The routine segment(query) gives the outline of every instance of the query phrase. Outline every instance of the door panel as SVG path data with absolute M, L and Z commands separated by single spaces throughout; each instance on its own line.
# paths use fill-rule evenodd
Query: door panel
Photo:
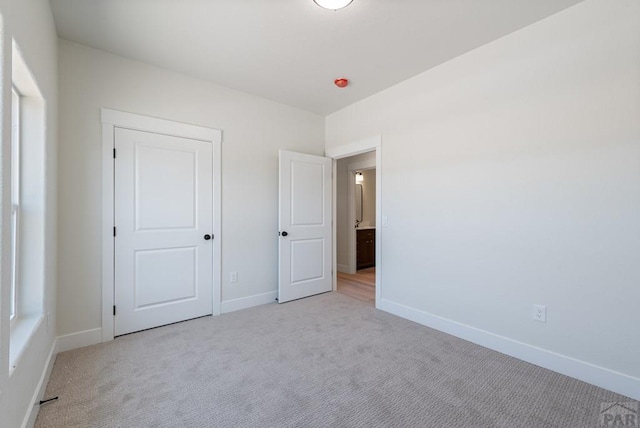
M 190 247 L 186 248 L 180 248 L 145 250 L 139 250 L 135 252 L 135 262 L 134 269 L 135 273 L 134 290 L 135 299 L 134 310 L 157 305 L 176 302 L 196 298 L 197 258 L 197 247 Z
M 204 235 L 213 233 L 213 180 L 212 143 L 139 131 L 115 128 L 115 144 L 117 155 L 115 162 L 115 221 L 117 232 L 115 239 L 115 302 L 117 310 L 115 321 L 115 336 L 210 314 L 213 309 L 212 291 L 213 285 L 213 245 L 211 240 L 204 240 Z
M 135 145 L 135 196 L 136 230 L 191 228 L 196 227 L 196 196 L 194 191 L 197 179 L 196 153 L 192 151 L 170 150 L 164 148 Z M 171 175 L 165 172 L 171 170 Z
M 324 165 L 321 165 L 309 162 L 295 161 L 291 161 L 290 165 L 291 169 L 291 226 L 321 226 L 325 223 L 324 212 L 324 176 L 325 170 Z
M 324 239 L 309 239 L 307 240 L 295 240 L 291 242 L 291 283 L 294 284 L 311 280 L 322 279 L 324 272 Z
M 331 159 L 286 151 L 280 151 L 280 216 L 279 220 L 280 230 L 279 253 L 279 299 L 280 303 L 332 290 L 331 263 Z

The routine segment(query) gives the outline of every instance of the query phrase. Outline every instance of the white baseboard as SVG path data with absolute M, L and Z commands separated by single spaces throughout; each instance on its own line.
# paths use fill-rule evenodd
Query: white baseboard
M 234 299 L 221 302 L 221 313 L 227 313 L 252 307 L 275 302 L 278 294 L 276 291 L 269 292 L 255 295 L 242 298 Z
M 57 337 L 57 346 L 58 344 L 57 352 L 63 352 L 75 349 L 100 343 L 102 342 L 102 328 L 96 328 L 75 333 L 65 335 Z
M 467 325 L 394 302 L 383 298 L 376 306 L 379 309 L 477 344 L 499 352 L 585 382 L 629 397 L 636 400 L 640 400 L 640 379 L 583 361 L 498 335 Z
M 351 273 L 348 265 L 342 264 L 337 264 L 337 268 L 336 266 L 338 272 L 347 273 Z
M 34 426 L 39 410 L 39 406 L 35 404 L 39 402 L 44 395 L 53 367 L 57 353 L 57 339 L 53 342 L 42 373 L 38 384 L 31 402 L 34 403 L 29 409 L 22 424 L 22 428 L 31 428 Z

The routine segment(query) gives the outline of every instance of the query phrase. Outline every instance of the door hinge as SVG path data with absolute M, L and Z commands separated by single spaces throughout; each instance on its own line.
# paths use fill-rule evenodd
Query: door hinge
M 113 309 L 113 314 L 115 317 L 116 313 L 116 307 L 114 304 Z
M 113 236 L 116 237 L 116 228 L 114 225 L 113 230 Z
M 113 148 L 113 157 L 115 160 L 116 156 L 116 150 L 117 149 Z

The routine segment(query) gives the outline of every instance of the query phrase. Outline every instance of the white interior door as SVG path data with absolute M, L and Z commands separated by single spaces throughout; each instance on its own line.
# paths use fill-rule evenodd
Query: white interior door
M 206 315 L 212 314 L 213 264 L 213 157 L 212 144 L 208 142 L 126 129 L 116 128 L 115 133 L 115 233 L 115 336 Z
M 332 244 L 331 215 L 331 160 L 332 159 L 280 150 L 279 213 L 279 303 L 285 302 L 332 290 L 331 259 Z

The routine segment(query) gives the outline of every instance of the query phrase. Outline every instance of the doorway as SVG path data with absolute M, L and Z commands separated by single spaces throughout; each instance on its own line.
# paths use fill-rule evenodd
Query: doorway
M 337 271 L 336 291 L 375 306 L 376 296 L 377 210 L 376 150 L 343 158 L 336 161 L 336 234 L 337 241 L 336 250 Z

